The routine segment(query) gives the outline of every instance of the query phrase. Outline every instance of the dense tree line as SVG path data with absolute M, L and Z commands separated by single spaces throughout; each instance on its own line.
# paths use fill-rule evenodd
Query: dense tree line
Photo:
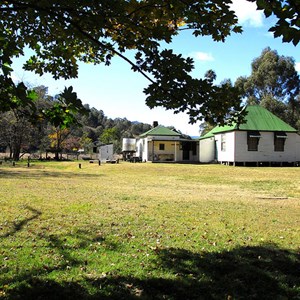
M 68 115 L 71 119 L 69 125 L 64 123 L 65 119 L 56 118 L 56 122 L 51 121 L 48 117 L 49 112 L 56 112 L 55 107 L 62 102 L 58 97 L 50 97 L 47 92 L 47 87 L 43 86 L 33 88 L 37 95 L 33 105 L 30 109 L 19 106 L 6 112 L 0 113 L 0 147 L 2 151 L 8 151 L 8 155 L 10 159 L 19 160 L 23 153 L 38 153 L 41 155 L 48 151 L 53 152 L 56 159 L 59 159 L 61 153 L 76 153 L 80 149 L 84 149 L 86 154 L 91 154 L 100 143 L 104 144 L 113 143 L 115 152 L 117 153 L 121 152 L 121 148 L 122 138 L 131 137 L 135 137 L 151 128 L 149 124 L 128 121 L 126 118 L 120 118 L 112 119 L 106 116 L 102 110 L 98 110 L 94 107 L 90 108 L 88 104 L 84 105 L 85 112 L 76 112 L 72 115 Z M 36 115 L 40 117 L 32 119 L 32 108 Z M 57 114 L 62 114 L 62 107 L 59 107 Z

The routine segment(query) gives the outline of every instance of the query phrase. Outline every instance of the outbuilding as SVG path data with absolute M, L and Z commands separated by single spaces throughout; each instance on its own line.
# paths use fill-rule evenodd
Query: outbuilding
M 113 144 L 107 144 L 105 145 L 101 145 L 99 148 L 99 161 L 104 162 L 109 162 L 114 161 L 114 155 Z

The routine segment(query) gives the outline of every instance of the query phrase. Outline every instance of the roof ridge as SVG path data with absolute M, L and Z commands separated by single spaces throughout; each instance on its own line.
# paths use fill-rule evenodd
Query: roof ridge
M 152 128 L 146 132 L 143 133 L 139 136 L 141 137 L 145 137 L 145 136 L 153 134 L 154 135 L 158 135 L 181 136 L 181 134 L 163 125 L 159 125 L 157 126 Z

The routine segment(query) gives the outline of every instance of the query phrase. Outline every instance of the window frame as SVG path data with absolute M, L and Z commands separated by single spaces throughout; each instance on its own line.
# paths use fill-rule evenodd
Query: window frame
M 159 143 L 159 149 L 160 151 L 164 151 L 165 149 L 165 144 L 163 143 Z
M 259 131 L 248 131 L 247 134 L 247 141 L 248 151 L 253 152 L 258 151 L 258 147 L 261 136 Z
M 226 152 L 226 134 L 221 134 L 221 150 L 222 152 Z
M 287 138 L 287 134 L 284 132 L 274 132 L 274 152 L 284 152 L 285 146 L 285 142 Z

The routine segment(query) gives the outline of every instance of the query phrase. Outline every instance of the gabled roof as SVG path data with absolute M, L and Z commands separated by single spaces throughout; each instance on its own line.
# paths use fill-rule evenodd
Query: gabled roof
M 221 126 L 217 126 L 201 138 L 200 139 L 208 138 L 213 136 L 216 134 L 231 131 L 237 130 L 246 131 L 270 131 L 274 132 L 278 131 L 291 132 L 296 132 L 298 131 L 286 123 L 266 109 L 261 106 L 257 105 L 249 105 L 245 107 L 247 114 L 245 118 L 245 123 L 240 124 L 239 126 L 236 124 Z
M 160 125 L 158 126 L 153 128 L 146 132 L 141 134 L 140 137 L 153 136 L 175 136 L 180 137 L 181 135 L 181 134 L 170 129 L 166 127 Z

